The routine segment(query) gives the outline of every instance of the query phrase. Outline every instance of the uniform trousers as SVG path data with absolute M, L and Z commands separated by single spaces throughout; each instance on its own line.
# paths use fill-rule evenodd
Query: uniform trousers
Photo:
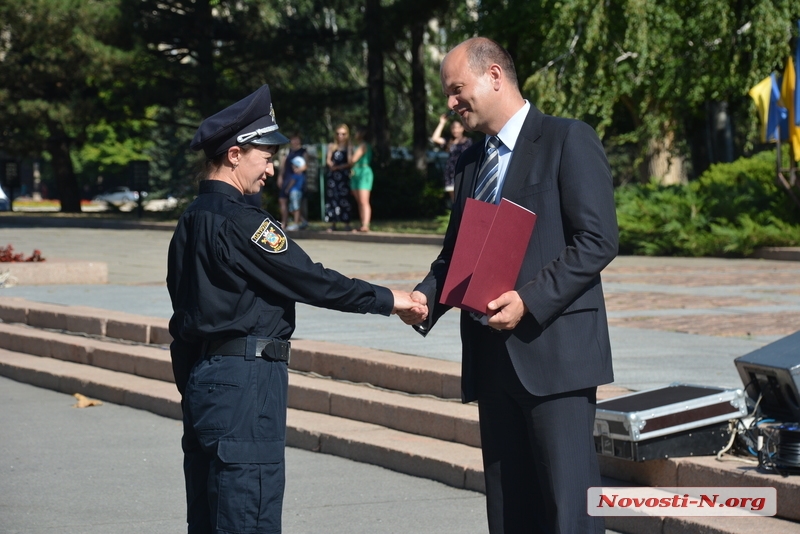
M 192 369 L 182 402 L 184 433 L 182 441 L 186 484 L 188 533 L 193 534 L 263 534 L 280 532 L 285 478 L 285 439 L 288 375 L 288 363 L 243 356 L 212 356 L 201 359 Z
M 487 500 L 487 512 L 490 533 L 584 534 L 605 532 L 603 518 L 591 517 L 587 514 L 587 488 L 601 485 L 598 464 L 592 435 L 596 401 L 596 387 L 547 396 L 535 396 L 528 392 L 519 380 L 503 343 L 497 343 L 497 350 L 480 355 L 478 366 L 478 403 Z

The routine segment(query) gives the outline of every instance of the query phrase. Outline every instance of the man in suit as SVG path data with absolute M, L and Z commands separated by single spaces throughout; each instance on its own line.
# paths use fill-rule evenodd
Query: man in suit
M 604 531 L 602 519 L 587 516 L 586 488 L 601 485 L 592 435 L 597 386 L 613 381 L 606 313 L 599 272 L 617 255 L 618 237 L 611 173 L 601 144 L 593 129 L 583 122 L 544 115 L 521 96 L 511 56 L 500 45 L 486 38 L 472 38 L 460 44 L 448 53 L 441 64 L 441 80 L 450 108 L 460 115 L 468 130 L 484 132 L 488 138 L 465 151 L 456 168 L 456 196 L 442 251 L 425 279 L 417 287 L 412 297 L 431 308 L 428 318 L 422 322 L 418 310 L 401 313 L 401 318 L 425 336 L 448 308 L 439 301 L 467 197 L 497 203 L 504 197 L 538 214 L 515 289 L 498 296 L 489 304 L 490 318 L 461 312 L 463 402 L 478 401 L 490 532 L 584 533 Z

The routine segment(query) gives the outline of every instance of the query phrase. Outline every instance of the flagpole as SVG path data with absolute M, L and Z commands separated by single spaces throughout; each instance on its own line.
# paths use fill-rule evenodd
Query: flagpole
M 796 180 L 796 170 L 792 146 L 790 145 L 790 166 L 787 170 L 782 168 L 782 151 L 780 139 L 779 135 L 776 144 L 777 148 L 776 153 L 776 157 L 777 183 L 785 189 L 795 203 L 800 207 L 800 201 L 793 190 Z M 784 171 L 788 171 L 789 175 L 789 179 L 788 181 L 784 175 Z

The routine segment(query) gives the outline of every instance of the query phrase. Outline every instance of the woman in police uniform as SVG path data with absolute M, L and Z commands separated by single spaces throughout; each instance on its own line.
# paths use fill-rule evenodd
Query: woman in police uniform
M 417 309 L 421 315 L 426 308 L 416 308 L 409 295 L 347 277 L 313 262 L 295 243 L 287 238 L 273 216 L 243 201 L 244 195 L 258 191 L 273 174 L 273 158 L 280 144 L 288 143 L 276 124 L 267 84 L 256 92 L 202 122 L 190 146 L 205 153 L 207 176 L 199 185 L 199 195 L 180 218 L 169 248 L 167 283 L 174 311 L 170 323 L 172 364 L 178 388 L 182 395 L 184 468 L 186 480 L 189 533 L 273 533 L 281 530 L 289 343 L 295 324 L 295 302 L 302 302 L 339 311 L 388 315 L 399 310 Z

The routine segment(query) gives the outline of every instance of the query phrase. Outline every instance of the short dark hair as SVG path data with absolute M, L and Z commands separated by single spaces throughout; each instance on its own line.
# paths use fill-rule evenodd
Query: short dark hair
M 206 157 L 202 163 L 198 173 L 197 180 L 203 180 L 208 179 L 212 174 L 224 164 L 227 159 L 228 150 L 224 150 L 226 151 L 211 158 Z M 239 147 L 243 154 L 245 154 L 254 149 L 257 146 L 249 143 L 244 145 L 233 145 Z
M 518 88 L 518 81 L 513 59 L 508 51 L 496 42 L 490 39 L 483 37 L 478 37 L 467 40 L 464 44 L 466 48 L 468 63 L 473 72 L 480 73 L 484 72 L 493 64 L 498 64 L 504 71 L 507 79 Z
M 364 142 L 368 143 L 372 143 L 372 137 L 371 132 L 365 125 L 359 125 L 356 130 L 356 134 L 357 138 Z

